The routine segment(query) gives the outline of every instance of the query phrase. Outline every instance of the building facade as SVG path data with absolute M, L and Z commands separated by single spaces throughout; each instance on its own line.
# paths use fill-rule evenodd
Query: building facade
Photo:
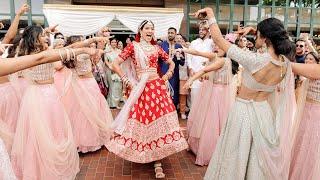
M 320 10 L 315 0 L 311 0 L 308 6 L 303 4 L 303 0 L 296 0 L 297 3 L 294 3 L 289 0 L 283 0 L 285 3 L 279 4 L 279 0 L 27 0 L 27 3 L 31 6 L 31 11 L 22 18 L 21 27 L 31 24 L 37 24 L 47 26 L 47 23 L 42 11 L 42 4 L 49 4 L 82 5 L 96 5 L 119 6 L 132 6 L 144 8 L 149 7 L 174 8 L 183 8 L 185 16 L 182 22 L 180 32 L 188 37 L 192 40 L 197 34 L 197 25 L 198 21 L 193 17 L 189 15 L 202 7 L 206 7 L 208 6 L 214 9 L 216 16 L 218 22 L 224 32 L 231 32 L 237 29 L 238 24 L 256 26 L 259 21 L 269 17 L 275 17 L 283 21 L 291 36 L 295 37 L 299 37 L 300 33 L 309 33 L 314 36 L 315 40 L 319 38 L 320 30 Z M 10 24 L 10 20 L 14 19 L 14 14 L 25 1 L 26 0 L 0 0 L 0 19 L 5 25 L 4 30 L 0 31 L 1 33 L 5 33 Z M 109 25 L 112 27 L 120 34 L 128 34 L 132 33 L 124 26 L 115 20 Z

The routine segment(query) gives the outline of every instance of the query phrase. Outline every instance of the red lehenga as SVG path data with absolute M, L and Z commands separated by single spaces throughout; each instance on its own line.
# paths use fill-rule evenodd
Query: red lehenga
M 182 151 L 188 147 L 187 143 L 183 135 L 179 125 L 177 113 L 174 105 L 169 95 L 164 81 L 157 75 L 158 59 L 159 57 L 165 60 L 168 60 L 168 55 L 159 47 L 155 45 L 155 51 L 149 54 L 143 50 L 138 43 L 134 43 L 127 46 L 119 56 L 119 57 L 126 61 L 130 57 L 132 60 L 132 65 L 138 81 L 137 85 L 133 89 L 125 105 L 114 122 L 113 127 L 119 135 L 115 135 L 107 145 L 108 150 L 125 159 L 133 162 L 142 163 L 146 163 L 162 159 L 172 154 Z M 119 121 L 122 121 L 122 125 L 119 125 Z M 143 60 L 140 58 L 144 56 Z

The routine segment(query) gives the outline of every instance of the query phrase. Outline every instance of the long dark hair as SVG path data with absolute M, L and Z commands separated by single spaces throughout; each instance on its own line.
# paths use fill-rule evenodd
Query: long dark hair
M 12 58 L 15 57 L 15 56 L 17 52 L 18 47 L 20 43 L 21 39 L 22 36 L 20 35 L 16 35 L 16 37 L 12 40 L 11 44 L 12 42 L 13 46 L 9 47 L 8 52 L 8 58 Z
M 24 30 L 23 34 L 22 35 L 22 39 L 20 43 L 19 49 L 18 56 L 21 56 L 28 55 L 35 52 L 40 52 L 44 50 L 43 44 L 42 46 L 39 39 L 40 36 L 43 32 L 43 30 L 41 26 L 37 26 L 33 25 L 31 26 L 27 26 Z
M 294 43 L 290 41 L 289 36 L 287 32 L 284 27 L 283 23 L 279 20 L 275 18 L 269 18 L 262 21 L 257 25 L 257 29 L 260 33 L 261 37 L 263 37 L 267 39 L 266 43 L 267 43 L 268 46 L 271 43 L 275 51 L 275 54 L 280 55 L 280 54 L 285 56 L 289 59 L 292 60 L 294 59 L 295 49 L 295 45 Z
M 68 37 L 66 42 L 66 46 L 68 46 L 76 42 L 82 41 L 81 40 L 81 36 L 75 35 L 73 36 Z

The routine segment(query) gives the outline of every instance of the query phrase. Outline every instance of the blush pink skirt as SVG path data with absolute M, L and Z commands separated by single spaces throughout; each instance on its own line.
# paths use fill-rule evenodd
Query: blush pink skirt
M 312 180 L 312 176 L 314 173 L 316 162 L 319 156 L 320 140 L 320 104 L 308 103 L 307 101 L 306 103 L 298 132 L 297 133 L 296 141 L 293 150 L 293 154 L 291 163 L 290 174 L 290 180 Z
M 225 98 L 228 94 L 228 85 L 214 84 L 210 81 L 204 81 L 202 84 L 198 94 L 193 103 L 192 106 L 187 123 L 188 135 L 188 143 L 190 148 L 196 155 L 196 159 L 195 164 L 203 166 L 209 164 L 212 155 L 215 149 L 217 141 L 223 128 L 226 121 L 228 110 L 228 103 Z

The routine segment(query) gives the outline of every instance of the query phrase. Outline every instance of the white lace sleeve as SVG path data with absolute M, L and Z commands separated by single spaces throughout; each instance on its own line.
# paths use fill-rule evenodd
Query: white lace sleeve
M 16 180 L 16 178 L 12 169 L 12 168 L 8 154 L 5 146 L 1 138 L 0 141 L 0 179 L 7 180 Z
M 269 60 L 265 54 L 262 54 L 254 53 L 250 51 L 246 51 L 241 49 L 235 45 L 233 45 L 228 49 L 227 53 L 227 57 L 237 62 L 242 65 L 245 69 L 252 73 L 252 74 L 256 72 L 265 66 L 269 61 Z

